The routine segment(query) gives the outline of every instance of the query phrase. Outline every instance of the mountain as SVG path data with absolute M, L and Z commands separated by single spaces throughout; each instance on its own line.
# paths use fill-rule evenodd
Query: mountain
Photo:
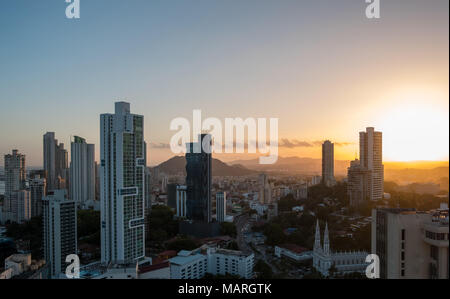
M 217 159 L 212 159 L 212 176 L 240 176 L 253 175 L 257 172 L 248 169 L 242 165 L 235 165 L 231 166 Z M 184 156 L 176 156 L 158 165 L 159 171 L 165 173 L 169 175 L 186 174 L 185 168 L 186 164 L 186 160 Z
M 251 170 L 260 171 L 281 173 L 304 174 L 312 175 L 316 174 L 320 176 L 321 172 L 322 163 L 321 159 L 306 158 L 296 157 L 279 157 L 277 162 L 272 165 L 263 165 L 259 164 L 259 159 L 245 160 L 241 160 L 235 161 L 228 163 L 231 165 L 241 165 Z M 349 167 L 350 161 L 336 160 L 335 163 L 335 175 L 347 175 L 347 168 Z

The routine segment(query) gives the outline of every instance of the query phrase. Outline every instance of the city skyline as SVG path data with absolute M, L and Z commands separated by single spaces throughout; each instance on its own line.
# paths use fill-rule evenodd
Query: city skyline
M 173 133 L 169 129 L 170 121 L 177 117 L 191 118 L 193 109 L 201 109 L 207 117 L 267 117 L 280 118 L 280 156 L 321 157 L 320 142 L 328 139 L 335 143 L 335 159 L 352 161 L 358 148 L 358 132 L 367 127 L 375 127 L 384 133 L 384 161 L 412 161 L 419 160 L 448 161 L 449 144 L 448 61 L 448 1 L 399 1 L 383 3 L 382 17 L 375 21 L 365 18 L 365 1 L 316 1 L 309 3 L 287 0 L 282 4 L 258 0 L 258 10 L 254 10 L 255 1 L 224 2 L 190 1 L 170 5 L 156 1 L 136 1 L 126 4 L 115 1 L 84 2 L 80 21 L 66 20 L 64 14 L 65 4 L 38 3 L 20 0 L 0 3 L 1 34 L 6 39 L 0 51 L 0 82 L 2 109 L 0 113 L 0 152 L 4 154 L 15 148 L 27 155 L 27 165 L 42 166 L 41 136 L 46 132 L 55 132 L 61 144 L 70 145 L 70 136 L 82 136 L 96 145 L 96 161 L 99 159 L 99 129 L 98 116 L 117 100 L 123 99 L 131 103 L 135 111 L 147 118 L 144 138 L 148 143 L 148 165 L 156 165 L 174 155 L 166 148 Z M 249 154 L 217 157 L 227 161 L 255 158 Z

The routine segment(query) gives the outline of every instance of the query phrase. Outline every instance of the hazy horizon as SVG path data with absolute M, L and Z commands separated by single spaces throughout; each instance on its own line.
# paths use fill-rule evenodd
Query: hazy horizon
M 108 0 L 82 1 L 80 20 L 67 20 L 65 14 L 66 2 L 14 0 L 0 2 L 0 35 L 2 39 L 0 50 L 0 155 L 8 154 L 15 148 L 27 156 L 27 165 L 42 165 L 42 136 L 48 131 L 55 132 L 56 138 L 70 150 L 70 136 L 77 135 L 96 145 L 96 159 L 99 160 L 99 114 L 114 112 L 114 101 L 124 99 L 131 103 L 131 113 L 144 115 L 149 164 L 156 165 L 173 156 L 167 146 L 173 133 L 169 129 L 170 120 L 179 117 L 192 118 L 193 109 L 201 109 L 205 118 L 279 118 L 280 156 L 321 157 L 320 141 L 328 139 L 335 142 L 335 160 L 353 160 L 358 154 L 358 133 L 369 126 L 383 132 L 383 161 L 449 160 L 449 43 L 448 0 L 411 0 L 381 1 L 381 19 L 371 21 L 365 17 L 366 1 L 343 0 L 285 1 L 249 0 L 211 1 L 207 0 L 161 1 L 136 0 L 132 1 Z M 253 159 L 254 155 L 221 156 L 225 160 Z

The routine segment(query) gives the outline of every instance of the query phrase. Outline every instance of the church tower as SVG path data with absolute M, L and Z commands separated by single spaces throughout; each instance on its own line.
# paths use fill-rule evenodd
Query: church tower
M 328 223 L 326 223 L 326 225 L 324 235 L 324 245 L 323 250 L 325 255 L 330 255 L 330 245 L 329 236 Z
M 317 220 L 315 236 L 314 251 L 316 251 L 314 252 L 321 251 L 321 244 L 320 231 L 319 220 Z

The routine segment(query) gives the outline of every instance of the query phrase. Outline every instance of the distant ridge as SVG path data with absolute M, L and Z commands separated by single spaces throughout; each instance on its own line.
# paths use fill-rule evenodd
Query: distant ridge
M 237 165 L 231 166 L 217 159 L 212 158 L 212 176 L 240 176 L 253 175 L 258 173 L 253 170 L 248 169 L 241 165 Z M 186 167 L 186 160 L 184 156 L 176 156 L 158 165 L 159 171 L 169 175 L 186 175 L 185 165 Z

